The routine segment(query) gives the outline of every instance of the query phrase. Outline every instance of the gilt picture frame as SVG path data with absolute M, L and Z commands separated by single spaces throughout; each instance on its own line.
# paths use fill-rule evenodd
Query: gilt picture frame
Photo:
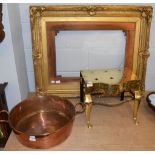
M 125 62 L 124 70 L 123 79 L 128 78 L 132 80 L 137 80 L 137 79 L 141 81 L 141 91 L 145 91 L 145 79 L 147 63 L 147 59 L 149 55 L 149 40 L 150 30 L 153 8 L 150 6 L 144 6 L 128 5 L 124 6 L 122 5 L 118 6 L 108 5 L 77 5 L 73 6 L 73 5 L 61 6 L 30 6 L 30 17 L 32 37 L 32 52 L 34 68 L 35 77 L 36 95 L 55 95 L 67 97 L 79 96 L 80 92 L 80 78 L 76 78 L 72 77 L 64 78 L 56 75 L 56 62 L 55 37 L 59 31 L 72 30 L 121 30 L 125 32 L 126 36 L 126 47 Z

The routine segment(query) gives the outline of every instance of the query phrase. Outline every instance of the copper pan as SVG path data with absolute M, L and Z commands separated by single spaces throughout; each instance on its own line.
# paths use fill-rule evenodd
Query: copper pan
M 76 114 L 74 105 L 69 101 L 63 98 L 56 96 L 35 96 L 28 98 L 25 100 L 16 105 L 10 112 L 9 117 L 9 122 L 18 140 L 24 145 L 33 148 L 40 148 L 38 149 L 48 148 L 56 145 L 62 142 L 70 135 L 73 124 L 75 118 L 75 114 Z

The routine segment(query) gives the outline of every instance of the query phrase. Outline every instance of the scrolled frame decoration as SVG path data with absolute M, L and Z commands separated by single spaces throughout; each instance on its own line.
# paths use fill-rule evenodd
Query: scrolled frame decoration
M 129 77 L 128 81 L 129 80 L 141 80 L 141 91 L 145 91 L 145 77 L 146 73 L 147 59 L 149 55 L 149 38 L 152 15 L 153 10 L 151 6 L 120 6 L 102 5 L 90 6 L 84 5 L 82 6 L 79 5 L 75 6 L 30 6 L 30 16 L 31 24 L 32 40 L 33 60 L 35 75 L 36 95 L 48 95 L 71 96 L 79 96 L 80 92 L 79 80 L 69 78 L 69 80 L 63 81 L 62 78 L 56 75 L 55 48 L 55 42 L 54 38 L 57 33 L 62 30 L 122 30 L 126 33 L 127 39 L 128 44 L 126 44 L 126 62 L 124 68 L 124 73 L 122 79 L 122 81 Z M 58 79 L 59 83 L 52 83 L 51 81 L 57 80 Z M 132 58 L 129 62 L 129 57 Z

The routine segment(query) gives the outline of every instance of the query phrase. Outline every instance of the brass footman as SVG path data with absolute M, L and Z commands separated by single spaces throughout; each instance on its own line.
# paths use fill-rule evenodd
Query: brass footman
M 137 116 L 140 103 L 142 95 L 142 87 L 141 89 L 142 84 L 141 80 L 136 79 L 132 80 L 120 81 L 121 77 L 121 73 L 124 71 L 120 69 L 109 69 L 105 70 L 82 70 L 80 73 L 80 102 L 85 104 L 85 109 L 87 125 L 88 128 L 91 128 L 92 126 L 90 122 L 90 117 L 93 104 L 92 97 L 93 95 L 112 96 L 116 96 L 120 95 L 120 98 L 121 102 L 119 103 L 125 103 L 124 98 L 125 93 L 129 93 L 125 95 L 127 95 L 130 94 L 133 98 L 134 100 L 133 117 L 135 124 L 138 124 L 137 120 Z M 108 81 L 107 79 L 113 79 L 111 76 L 112 72 L 114 76 L 115 75 L 120 76 L 119 80 L 114 82 L 113 84 L 110 80 Z M 109 78 L 108 77 L 109 74 L 110 75 Z

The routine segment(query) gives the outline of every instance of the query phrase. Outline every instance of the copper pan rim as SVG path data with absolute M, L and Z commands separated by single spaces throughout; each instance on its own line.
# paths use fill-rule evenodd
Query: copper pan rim
M 12 128 L 15 135 L 19 141 L 22 144 L 31 148 L 38 148 L 42 149 L 51 147 L 59 144 L 62 142 L 70 135 L 75 118 L 76 113 L 75 106 L 68 100 L 64 98 L 56 96 L 32 96 L 22 101 L 12 108 L 9 114 L 9 118 L 8 119 L 9 123 Z
M 53 132 L 48 134 L 48 135 L 53 134 L 58 132 L 64 128 L 69 124 L 75 120 L 75 115 L 71 118 L 73 119 L 71 119 L 64 125 L 60 128 Z M 18 130 L 12 125 L 10 117 L 9 116 L 8 121 L 10 126 L 16 134 L 24 134 L 22 131 Z M 22 105 L 23 102 L 21 102 L 19 103 L 13 107 L 9 113 L 10 115 L 14 109 L 17 109 L 15 108 L 21 105 Z M 65 99 L 63 100 L 66 101 L 70 103 L 71 105 L 73 104 L 69 101 Z M 30 99 L 34 97 L 34 96 L 30 97 L 27 99 Z M 40 136 L 47 136 L 43 134 L 41 135 L 40 133 Z M 36 96 L 39 97 L 44 97 L 42 96 Z M 27 135 L 30 136 L 34 136 L 32 135 Z M 38 112 L 39 114 L 39 111 Z M 75 111 L 74 112 L 75 114 Z

